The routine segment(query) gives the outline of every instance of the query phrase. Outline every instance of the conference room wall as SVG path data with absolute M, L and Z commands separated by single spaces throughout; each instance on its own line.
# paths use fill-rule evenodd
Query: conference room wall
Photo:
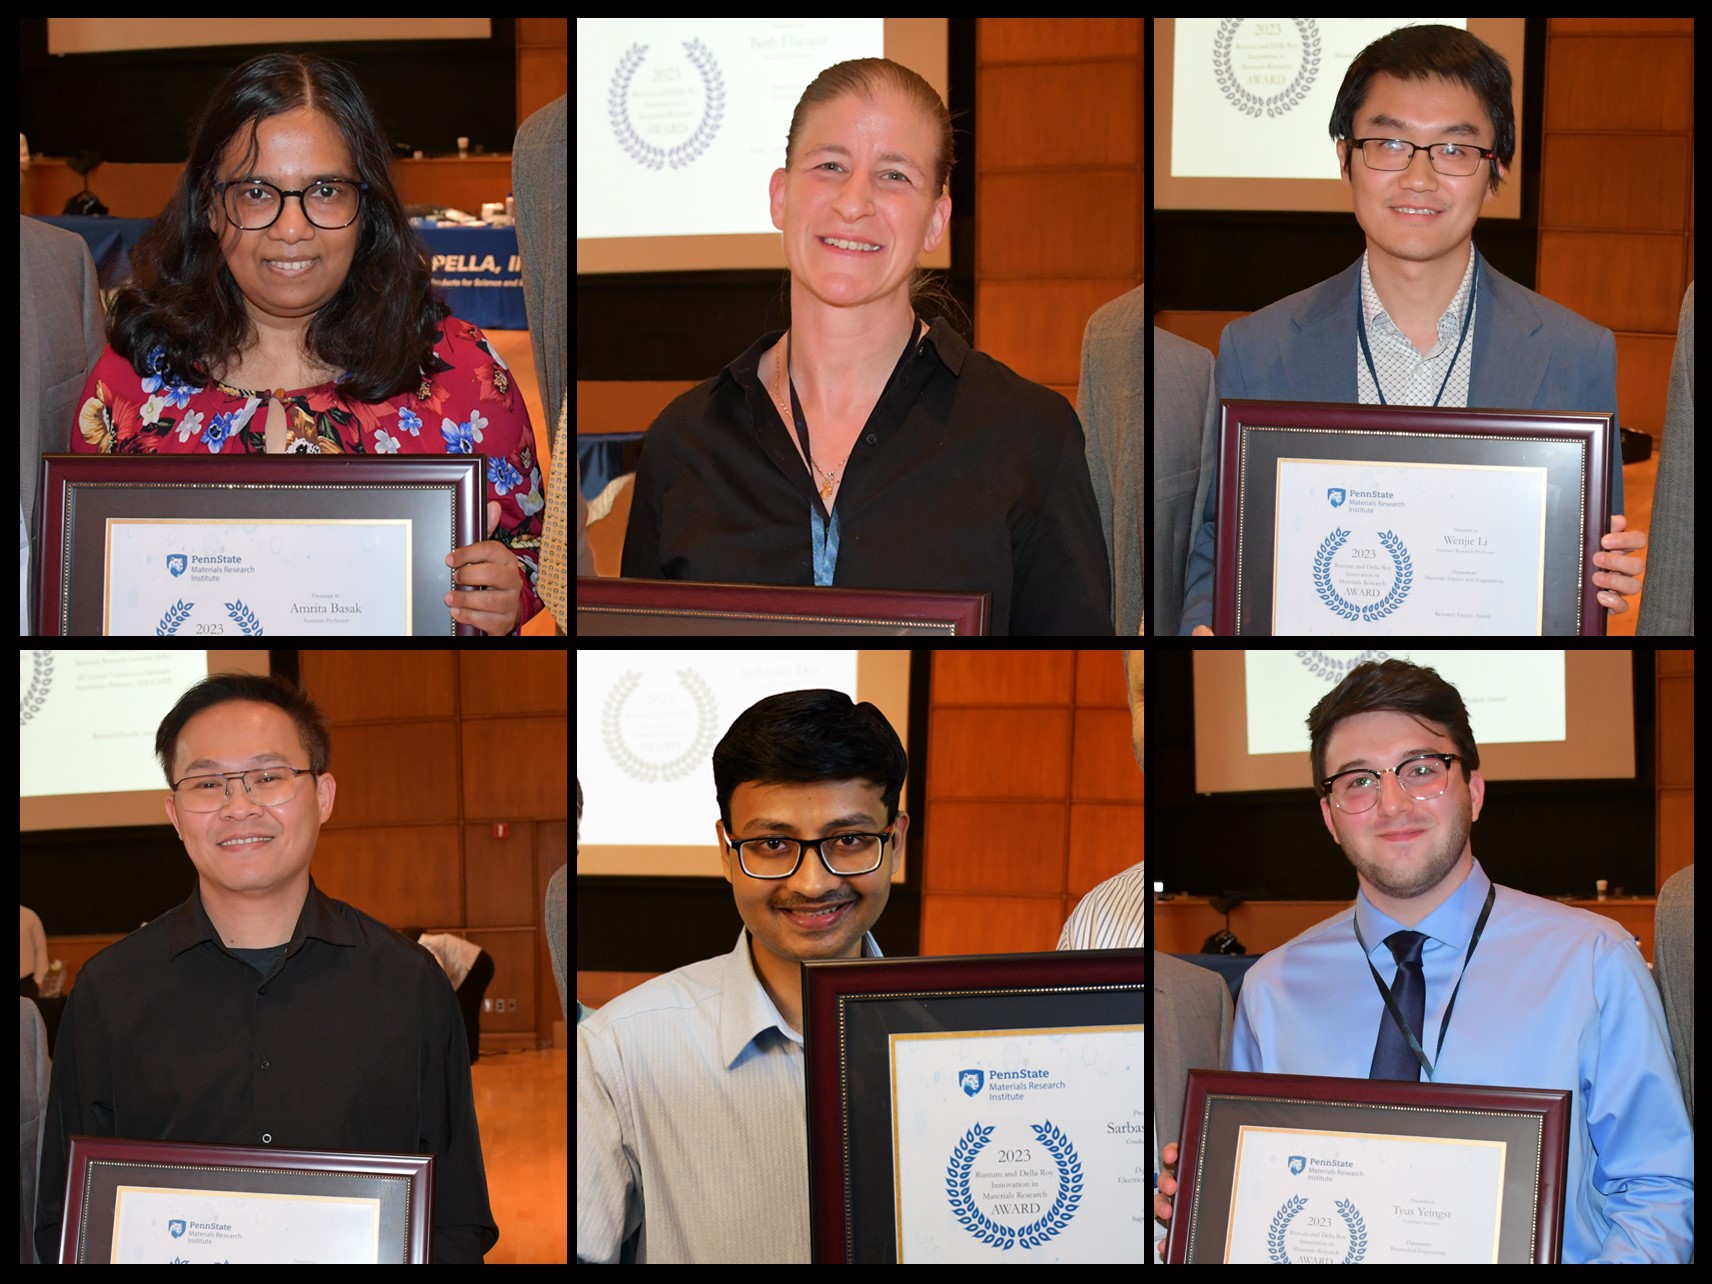
M 484 654 L 375 650 L 360 653 L 300 651 L 302 680 L 330 718 L 339 795 L 333 819 L 323 830 L 314 868 L 318 886 L 392 925 L 417 924 L 463 936 L 490 952 L 496 968 L 487 996 L 506 1008 L 482 1015 L 483 1041 L 529 1046 L 550 1044 L 553 1021 L 561 1018 L 543 931 L 546 881 L 566 859 L 567 679 L 564 653 Z M 506 838 L 495 836 L 497 824 L 508 826 Z
M 1046 649 L 984 652 L 933 651 L 929 765 L 918 856 L 923 862 L 921 954 L 931 955 L 1053 950 L 1068 914 L 1091 887 L 1143 858 L 1143 781 L 1134 756 L 1121 650 Z

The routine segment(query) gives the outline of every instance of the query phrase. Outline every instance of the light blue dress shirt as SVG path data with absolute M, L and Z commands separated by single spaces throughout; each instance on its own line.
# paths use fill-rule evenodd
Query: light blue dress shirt
M 1433 1077 L 1439 1083 L 1572 1089 L 1563 1261 L 1688 1262 L 1693 1242 L 1693 1143 L 1657 990 L 1633 939 L 1609 918 L 1499 886 L 1492 913 L 1466 972 Z M 1384 939 L 1404 927 L 1361 896 L 1353 906 L 1263 956 L 1246 975 L 1237 1008 L 1231 1056 L 1233 1070 L 1367 1078 L 1384 1006 L 1351 924 L 1356 916 L 1374 966 L 1389 987 L 1397 966 Z M 1491 882 L 1476 860 L 1462 886 L 1414 928 L 1428 936 L 1421 958 L 1427 987 L 1423 1050 L 1433 1060 L 1442 1021 Z
M 809 1263 L 810 1251 L 803 1039 L 783 1018 L 756 976 L 745 930 L 732 952 L 653 978 L 592 1012 L 577 1025 L 577 1255 L 579 1262 L 619 1262 L 624 1241 L 639 1230 L 635 1263 Z M 864 957 L 881 956 L 871 934 L 864 937 Z

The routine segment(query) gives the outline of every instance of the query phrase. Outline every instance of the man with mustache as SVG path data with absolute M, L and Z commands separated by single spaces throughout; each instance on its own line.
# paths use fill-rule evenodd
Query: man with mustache
M 653 978 L 592 1013 L 578 1025 L 578 1260 L 596 1262 L 809 1262 L 808 1189 L 800 962 L 880 955 L 869 931 L 884 910 L 909 823 L 897 806 L 909 763 L 896 733 L 876 707 L 828 689 L 768 696 L 739 716 L 714 751 L 713 765 L 720 816 L 714 832 L 744 927 L 732 952 Z

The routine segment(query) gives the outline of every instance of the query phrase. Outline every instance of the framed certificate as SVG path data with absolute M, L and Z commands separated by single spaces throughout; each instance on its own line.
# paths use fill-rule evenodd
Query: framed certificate
M 312 1151 L 72 1137 L 62 1224 L 61 1263 L 424 1263 L 429 1262 L 434 1156 Z
M 1606 612 L 1598 603 L 1591 558 L 1609 525 L 1609 492 L 1615 434 L 1613 414 L 1223 400 L 1221 406 L 1219 505 L 1215 558 L 1214 632 L 1224 635 L 1604 635 Z
M 445 556 L 485 534 L 484 464 L 481 456 L 324 457 L 320 456 L 241 457 L 51 454 L 43 456 L 39 627 L 42 634 L 137 635 L 238 638 L 243 636 L 474 635 L 478 629 L 453 623 L 443 595 L 454 587 Z
M 1337 1263 L 1557 1263 L 1561 1251 L 1570 1091 L 1193 1070 L 1189 1071 L 1168 1262 Z
M 664 636 L 754 635 L 810 636 L 987 634 L 989 626 L 990 593 L 938 593 L 582 577 L 577 586 L 577 634 L 589 636 L 659 635 Z
M 1144 1257 L 1149 1164 L 1144 1131 L 1144 969 L 1142 949 L 986 956 L 808 962 L 803 965 L 812 1253 L 814 1262 L 1140 1263 Z

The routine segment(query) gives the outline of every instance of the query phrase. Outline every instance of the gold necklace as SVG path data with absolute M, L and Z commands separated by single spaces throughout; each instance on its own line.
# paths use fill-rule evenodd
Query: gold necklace
M 825 480 L 819 489 L 821 499 L 830 499 L 837 484 L 837 474 L 820 468 L 812 459 L 812 449 L 804 453 L 811 470 L 811 483 L 815 472 L 819 472 Z M 789 388 L 787 373 L 788 355 L 781 357 L 781 350 L 788 354 L 788 330 L 775 350 L 776 381 L 781 390 Z M 782 418 L 787 425 L 794 425 L 794 416 L 781 392 L 776 391 L 775 396 L 780 408 Z M 843 468 L 849 457 L 848 453 L 838 467 Z
M 787 426 L 794 426 L 795 421 L 784 394 L 789 386 L 787 373 L 788 363 L 788 343 L 789 333 L 788 329 L 774 349 L 777 389 L 774 394 L 781 413 L 781 417 Z M 823 499 L 829 499 L 837 485 L 837 474 L 820 468 L 813 460 L 811 451 L 806 451 L 805 456 L 811 469 L 811 482 L 816 471 L 826 479 L 818 491 Z M 912 322 L 912 342 L 916 342 L 924 327 L 918 318 Z M 839 468 L 844 468 L 854 447 L 854 441 L 851 450 L 840 463 Z

